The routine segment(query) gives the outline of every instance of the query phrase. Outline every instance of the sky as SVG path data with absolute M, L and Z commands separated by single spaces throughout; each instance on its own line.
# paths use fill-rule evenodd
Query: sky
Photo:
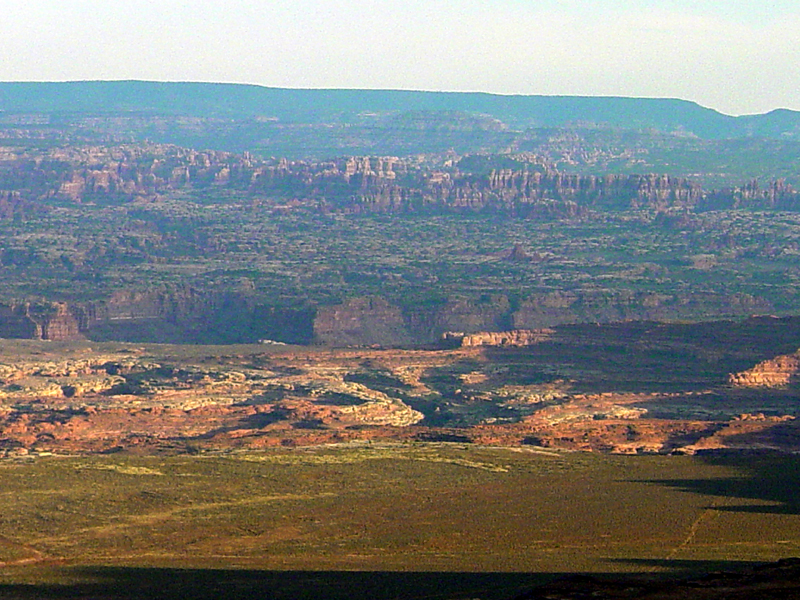
M 504 94 L 664 97 L 687 99 L 731 115 L 761 113 L 778 108 L 800 109 L 800 2 L 794 0 L 270 0 L 3 0 L 0 16 L 0 81 L 118 80 L 123 79 L 249 83 L 274 87 L 404 89 L 444 91 L 477 91 Z

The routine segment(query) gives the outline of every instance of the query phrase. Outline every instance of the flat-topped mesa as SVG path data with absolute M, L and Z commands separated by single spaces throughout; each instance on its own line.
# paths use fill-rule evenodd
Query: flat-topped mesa
M 800 382 L 800 350 L 792 354 L 779 356 L 773 359 L 764 361 L 749 370 L 729 375 L 728 380 L 731 385 L 739 387 L 782 387 Z
M 462 347 L 489 346 L 529 346 L 549 340 L 556 331 L 552 329 L 518 330 L 495 332 L 481 332 L 468 334 L 460 332 L 445 332 L 442 337 L 443 342 L 449 345 L 454 345 Z

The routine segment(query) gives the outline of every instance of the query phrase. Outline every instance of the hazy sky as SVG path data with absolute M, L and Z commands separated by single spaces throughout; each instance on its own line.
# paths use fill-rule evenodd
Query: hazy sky
M 476 91 L 510 94 L 611 95 L 684 98 L 732 114 L 762 112 L 781 107 L 800 110 L 800 2 L 796 0 L 278 0 L 3 0 L 0 18 L 0 80 L 51 81 L 85 79 L 129 79 L 238 82 L 282 87 L 369 88 Z

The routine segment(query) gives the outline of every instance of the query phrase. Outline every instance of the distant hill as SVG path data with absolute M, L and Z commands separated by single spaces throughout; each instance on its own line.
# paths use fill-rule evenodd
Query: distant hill
M 86 81 L 50 83 L 0 82 L 0 113 L 98 114 L 135 113 L 147 115 L 180 116 L 242 120 L 250 119 L 269 120 L 290 124 L 352 123 L 415 111 L 455 112 L 493 117 L 512 129 L 560 127 L 568 125 L 586 125 L 630 129 L 653 129 L 668 133 L 679 132 L 707 139 L 758 137 L 774 139 L 800 139 L 800 111 L 778 110 L 762 115 L 732 117 L 685 100 L 605 97 L 495 95 L 484 93 L 438 92 L 383 90 L 310 90 L 271 88 L 252 85 L 201 83 L 173 83 L 134 81 Z

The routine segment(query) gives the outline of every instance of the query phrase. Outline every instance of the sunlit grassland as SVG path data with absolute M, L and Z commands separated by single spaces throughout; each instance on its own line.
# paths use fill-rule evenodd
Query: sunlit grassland
M 150 567 L 324 571 L 573 572 L 661 571 L 680 561 L 768 561 L 800 553 L 800 514 L 787 499 L 798 479 L 797 460 L 786 457 L 760 460 L 754 470 L 744 460 L 712 461 L 686 456 L 625 457 L 438 444 L 361 445 L 220 455 L 156 457 L 112 455 L 85 457 L 46 457 L 0 464 L 0 557 L 3 582 L 60 580 L 82 567 Z

